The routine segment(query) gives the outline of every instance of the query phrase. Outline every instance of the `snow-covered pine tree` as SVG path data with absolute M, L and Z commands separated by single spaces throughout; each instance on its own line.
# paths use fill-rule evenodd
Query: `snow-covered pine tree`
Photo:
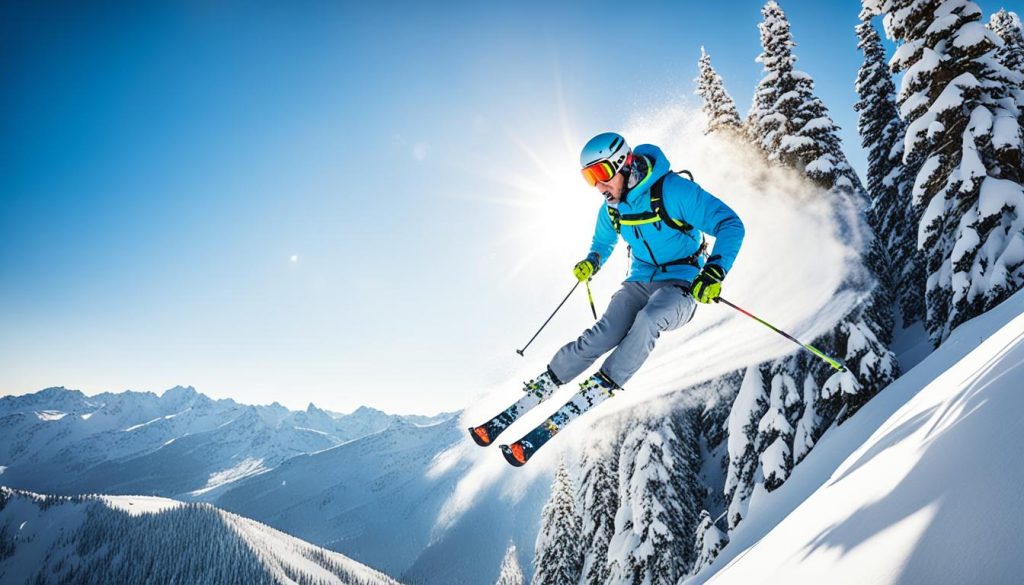
M 699 75 L 696 80 L 697 84 L 696 94 L 703 99 L 702 109 L 706 116 L 706 123 L 705 134 L 716 133 L 733 133 L 738 135 L 742 132 L 743 124 L 734 101 L 727 92 L 722 79 L 712 66 L 710 57 L 702 45 L 699 63 Z
M 684 563 L 688 570 L 695 559 L 690 545 L 693 541 L 699 521 L 699 513 L 708 491 L 701 481 L 700 472 L 702 465 L 700 450 L 700 442 L 702 406 L 694 406 L 675 411 L 669 420 L 672 433 L 669 442 L 674 463 L 672 476 L 681 509 L 681 524 L 675 528 L 685 547 Z
M 1018 106 L 1013 98 L 1013 75 L 996 58 L 996 50 L 1003 44 L 997 35 L 980 23 L 981 9 L 971 0 L 863 0 L 867 14 L 885 14 L 885 33 L 899 45 L 890 65 L 895 72 L 904 72 L 898 101 L 906 129 L 903 160 L 906 170 L 914 175 L 914 203 L 924 210 L 918 226 L 918 243 L 926 258 L 926 327 L 933 343 L 939 345 L 957 325 L 993 307 L 1024 285 L 1024 163 L 1021 156 L 1021 129 Z
M 581 545 L 583 557 L 580 585 L 605 585 L 609 580 L 608 546 L 615 533 L 614 521 L 618 503 L 618 440 L 609 444 L 601 443 L 588 446 L 581 455 L 581 478 L 577 501 L 582 520 L 581 533 Z
M 871 261 L 878 254 L 870 254 L 874 239 L 868 226 L 861 224 L 849 225 L 843 212 L 850 209 L 859 210 L 868 202 L 860 181 L 846 159 L 838 134 L 838 129 L 821 100 L 814 93 L 814 82 L 809 74 L 793 69 L 797 59 L 792 50 L 794 44 L 788 20 L 777 2 L 771 0 L 762 8 L 763 22 L 759 25 L 763 50 L 758 59 L 764 66 L 765 74 L 756 91 L 749 121 L 749 131 L 754 141 L 765 153 L 768 159 L 799 171 L 816 184 L 829 191 L 833 203 L 838 211 L 840 227 L 852 237 L 867 241 L 866 260 Z M 891 338 L 893 324 L 888 288 L 875 286 L 874 294 L 844 319 L 849 322 L 862 322 L 872 330 L 882 344 L 869 349 L 882 361 L 889 352 L 884 346 Z M 889 382 L 892 376 L 884 375 L 882 379 L 868 381 L 864 385 L 868 396 Z M 842 287 L 868 291 L 872 286 L 871 282 L 853 282 L 853 273 Z M 840 357 L 859 361 L 861 356 L 838 345 Z M 867 264 L 872 273 L 888 270 L 889 266 Z M 860 363 L 853 363 L 853 368 L 859 368 Z
M 1013 82 L 1013 93 L 1020 114 L 1019 118 L 1024 118 L 1024 33 L 1021 21 L 1016 13 L 1001 9 L 990 17 L 988 27 L 1000 37 L 1003 42 L 1003 47 L 997 50 L 996 57 L 1009 71 L 1014 77 Z
M 729 425 L 730 415 L 744 378 L 745 368 L 725 375 L 687 390 L 693 396 L 704 396 L 702 409 L 699 415 L 700 434 L 697 438 L 699 451 L 701 458 L 701 468 L 698 475 L 704 490 L 704 497 L 700 508 L 711 510 L 724 510 L 728 505 L 725 492 L 725 483 L 730 464 L 729 445 Z
M 576 583 L 580 580 L 582 567 L 581 532 L 581 523 L 575 506 L 575 490 L 570 476 L 563 461 L 557 470 L 553 484 L 550 498 L 542 510 L 541 527 L 536 540 L 534 566 L 533 585 L 560 585 L 568 583 Z
M 757 86 L 753 105 L 748 118 L 748 131 L 754 143 L 762 148 L 770 161 L 800 170 L 816 183 L 828 189 L 842 187 L 851 190 L 859 186 L 859 181 L 842 151 L 837 132 L 838 128 L 831 119 L 825 106 L 815 94 L 812 76 L 793 68 L 797 59 L 791 50 L 795 45 L 788 20 L 776 0 L 769 0 L 762 9 L 763 21 L 759 25 L 763 51 L 756 60 L 764 65 L 765 75 Z
M 680 477 L 687 457 L 681 453 L 674 425 L 670 420 L 644 417 L 632 424 L 621 446 L 619 458 L 619 505 L 615 520 L 615 535 L 609 545 L 610 583 L 627 585 L 671 585 L 688 572 L 696 523 L 696 511 L 684 509 L 689 505 L 687 495 L 679 490 L 688 482 Z
M 837 211 L 837 221 L 841 229 L 852 237 L 866 241 L 864 264 L 868 271 L 851 271 L 840 288 L 865 292 L 864 299 L 843 317 L 832 333 L 812 342 L 817 348 L 827 347 L 842 359 L 858 380 L 859 384 L 846 384 L 843 392 L 830 399 L 831 408 L 819 408 L 818 412 L 826 416 L 843 411 L 843 417 L 852 415 L 860 405 L 895 378 L 898 366 L 887 345 L 891 339 L 893 323 L 890 288 L 874 286 L 875 275 L 890 268 L 882 253 L 876 248 L 874 235 L 864 220 L 850 224 L 848 210 L 860 210 L 867 201 L 862 185 L 850 166 L 842 150 L 837 127 L 832 121 L 823 103 L 814 94 L 813 78 L 792 68 L 797 59 L 792 53 L 793 43 L 788 21 L 778 4 L 772 0 L 767 3 L 762 11 L 765 21 L 760 25 L 764 52 L 761 56 L 767 74 L 758 88 L 771 89 L 779 95 L 775 104 L 759 110 L 760 119 L 777 123 L 775 138 L 759 141 L 771 157 L 804 173 L 807 178 L 826 190 Z M 794 380 L 803 380 L 807 369 L 786 372 Z M 811 359 L 812 368 L 819 369 L 823 380 L 830 372 Z
M 793 466 L 792 448 L 794 433 L 794 427 L 788 420 L 796 418 L 796 414 L 802 409 L 801 397 L 797 390 L 795 382 L 787 370 L 786 363 L 775 365 L 777 371 L 773 372 L 767 410 L 758 422 L 757 430 L 760 442 L 764 447 L 759 458 L 766 489 L 770 491 L 776 489 L 788 478 Z
M 882 286 L 897 293 L 904 327 L 924 319 L 924 273 L 923 258 L 917 248 L 916 234 L 904 227 L 917 221 L 910 195 L 912 185 L 903 172 L 902 160 L 904 128 L 895 103 L 895 88 L 889 69 L 884 47 L 869 15 L 865 15 L 864 19 L 856 28 L 858 47 L 864 54 L 864 61 L 859 71 L 855 86 L 860 99 L 853 108 L 859 112 L 859 131 L 863 146 L 868 152 L 867 185 L 870 202 L 866 218 L 879 239 L 875 241 L 885 250 L 875 262 L 883 268 L 876 274 Z
M 793 42 L 789 24 L 777 2 L 769 1 L 762 11 L 761 38 L 764 51 L 758 59 L 765 67 L 765 75 L 758 87 L 748 122 L 749 135 L 772 162 L 795 169 L 821 188 L 835 208 L 838 227 L 852 239 L 866 242 L 861 269 L 850 270 L 839 290 L 856 292 L 861 300 L 842 317 L 832 331 L 810 342 L 816 347 L 842 360 L 850 372 L 837 374 L 821 360 L 801 351 L 748 370 L 730 420 L 729 467 L 725 488 L 730 531 L 746 516 L 749 498 L 759 482 L 768 490 L 778 487 L 787 478 L 793 466 L 808 453 L 828 425 L 845 420 L 898 375 L 898 365 L 889 347 L 893 325 L 891 288 L 876 285 L 874 274 L 890 268 L 868 225 L 857 212 L 866 206 L 867 196 L 842 151 L 836 128 L 821 100 L 814 95 L 812 77 L 794 69 Z M 807 384 L 814 384 L 820 391 L 810 392 Z
M 819 438 L 822 431 L 822 418 L 817 411 L 817 397 L 820 389 L 811 374 L 806 374 L 803 383 L 803 401 L 804 407 L 796 426 L 793 441 L 792 455 L 794 466 L 800 462 L 813 447 Z
M 716 526 L 707 510 L 701 510 L 698 526 L 696 530 L 696 538 L 694 548 L 696 559 L 689 575 L 694 575 L 708 566 L 715 560 L 722 549 L 728 542 L 728 536 Z
M 503 559 L 499 575 L 495 585 L 525 585 L 525 579 L 519 564 L 515 544 L 510 542 L 505 555 Z
M 758 366 L 751 366 L 746 371 L 729 415 L 727 426 L 728 437 L 727 442 L 729 460 L 724 489 L 725 498 L 729 503 L 727 521 L 730 530 L 736 527 L 747 514 L 750 495 L 758 478 L 760 445 L 758 439 L 758 425 L 768 408 L 768 400 L 761 371 Z

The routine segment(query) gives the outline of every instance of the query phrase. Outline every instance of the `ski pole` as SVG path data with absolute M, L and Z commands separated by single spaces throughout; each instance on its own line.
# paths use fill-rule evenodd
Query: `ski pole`
M 538 330 L 522 349 L 517 349 L 516 351 L 520 356 L 524 356 L 524 352 L 564 304 L 582 281 L 577 281 L 573 287 L 562 301 Z
M 838 371 L 842 372 L 846 371 L 845 365 L 835 359 L 830 357 L 820 350 L 808 344 L 803 343 L 789 334 L 779 329 L 762 319 L 721 297 L 716 297 L 714 302 L 721 302 L 752 318 L 771 329 L 777 333 L 792 341 L 820 358 Z
M 594 301 L 589 284 L 589 278 L 586 284 L 586 288 L 591 309 L 595 320 L 597 319 L 596 310 Z

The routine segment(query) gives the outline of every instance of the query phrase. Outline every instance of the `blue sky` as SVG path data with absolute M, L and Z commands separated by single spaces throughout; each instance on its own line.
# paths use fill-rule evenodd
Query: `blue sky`
M 0 394 L 30 392 L 55 384 L 94 392 L 126 389 L 160 391 L 176 384 L 191 384 L 212 396 L 301 407 L 310 402 L 345 412 L 363 403 L 397 412 L 431 412 L 462 407 L 481 387 L 516 372 L 515 353 L 572 283 L 567 270 L 587 250 L 595 200 L 574 170 L 576 149 L 594 133 L 616 128 L 649 110 L 684 101 L 700 106 L 692 91 L 700 45 L 704 45 L 743 113 L 759 77 L 759 2 L 575 3 L 553 6 L 456 3 L 383 7 L 335 2 L 194 2 L 176 3 L 5 2 L 0 10 L 0 271 Z M 860 62 L 853 33 L 859 2 L 782 1 L 793 27 L 799 68 L 809 72 L 839 125 L 851 161 L 862 172 L 865 163 L 856 134 L 853 81 Z M 1002 6 L 1020 12 L 1020 2 L 979 2 L 986 15 Z M 549 354 L 565 339 L 550 337 L 536 351 Z M 564 280 L 550 279 L 550 265 L 565 271 Z M 578 320 L 565 325 L 564 332 L 587 326 Z

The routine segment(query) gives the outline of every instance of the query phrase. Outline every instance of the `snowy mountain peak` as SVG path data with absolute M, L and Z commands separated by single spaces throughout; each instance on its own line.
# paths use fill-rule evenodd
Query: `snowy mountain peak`
M 184 387 L 179 385 L 165 391 L 160 397 L 161 402 L 171 405 L 176 408 L 182 408 L 200 401 L 209 401 L 210 399 L 199 393 L 193 386 L 186 386 Z
M 229 421 L 226 421 L 222 426 L 248 427 L 255 428 L 268 427 L 269 425 L 260 414 L 256 407 L 249 406 L 245 406 L 238 412 L 238 416 Z
M 162 399 L 171 399 L 192 398 L 199 395 L 198 391 L 192 386 L 183 386 L 177 385 L 172 388 L 165 390 L 161 396 Z
M 404 418 L 400 417 L 395 417 L 391 419 L 391 420 L 386 430 L 391 431 L 402 430 L 412 428 L 420 426 Z
M 71 390 L 61 386 L 57 387 L 50 387 L 34 393 L 17 396 L 7 396 L 0 398 L 0 415 L 18 412 L 24 412 L 36 410 L 49 410 L 70 413 L 78 413 L 88 411 L 93 405 L 85 395 L 78 390 Z

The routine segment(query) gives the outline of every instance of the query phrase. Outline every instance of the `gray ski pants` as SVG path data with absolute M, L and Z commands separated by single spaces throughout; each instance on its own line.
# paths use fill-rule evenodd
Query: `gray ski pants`
M 576 340 L 561 347 L 548 366 L 560 381 L 567 383 L 579 375 L 601 356 L 614 348 L 600 369 L 607 377 L 620 386 L 625 385 L 647 359 L 661 333 L 679 328 L 692 318 L 696 309 L 696 301 L 689 292 L 689 282 L 677 280 L 647 282 L 624 282 L 622 286 L 612 297 L 608 307 L 600 319 Z

